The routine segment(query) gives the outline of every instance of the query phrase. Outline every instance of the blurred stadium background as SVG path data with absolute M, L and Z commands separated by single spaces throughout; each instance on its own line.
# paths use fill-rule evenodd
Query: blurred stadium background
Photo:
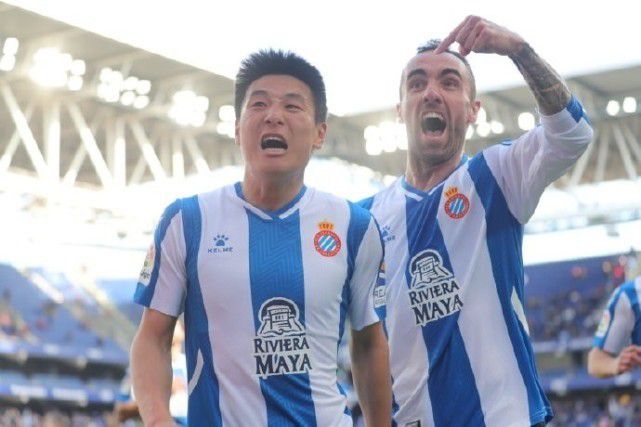
M 127 365 L 128 348 L 142 311 L 131 302 L 137 276 L 157 218 L 165 205 L 175 198 L 240 180 L 243 162 L 233 140 L 233 80 L 90 32 L 8 4 L 0 3 L 0 306 L 0 426 L 107 426 Z M 543 384 L 556 410 L 555 426 L 612 425 L 641 425 L 641 370 L 607 380 L 597 380 L 586 375 L 586 352 L 610 291 L 641 271 L 641 197 L 641 64 L 570 76 L 569 84 L 586 108 L 596 130 L 596 140 L 572 170 L 545 193 L 536 214 L 526 228 L 525 244 L 527 316 Z M 327 143 L 310 164 L 307 174 L 308 184 L 353 200 L 371 195 L 403 171 L 407 143 L 392 106 L 374 111 L 330 117 Z M 470 155 L 499 140 L 507 139 L 535 126 L 534 103 L 523 85 L 481 92 L 484 109 L 467 136 Z M 351 391 L 347 348 L 342 345 L 340 378 Z

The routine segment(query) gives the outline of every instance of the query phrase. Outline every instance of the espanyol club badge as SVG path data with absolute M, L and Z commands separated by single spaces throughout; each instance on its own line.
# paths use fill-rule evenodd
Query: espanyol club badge
M 457 187 L 450 187 L 444 192 L 447 198 L 444 207 L 446 214 L 450 217 L 454 219 L 459 219 L 465 216 L 469 210 L 470 204 L 469 199 L 463 194 L 459 193 Z
M 314 237 L 314 246 L 317 252 L 326 257 L 333 257 L 341 250 L 341 241 L 338 235 L 333 230 L 334 226 L 331 222 L 323 221 L 318 224 L 319 230 Z

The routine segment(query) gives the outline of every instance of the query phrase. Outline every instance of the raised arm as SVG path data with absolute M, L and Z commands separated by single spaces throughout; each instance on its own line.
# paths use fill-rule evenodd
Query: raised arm
M 171 393 L 172 379 L 171 356 L 171 345 L 176 319 L 153 309 L 145 308 L 140 325 L 131 347 L 131 362 L 134 393 L 145 426 L 159 427 L 170 426 L 177 426 L 170 415 L 169 406 L 169 401 Z
M 459 52 L 464 56 L 471 52 L 495 54 L 507 56 L 514 62 L 529 86 L 536 100 L 540 112 L 544 115 L 551 115 L 559 112 L 567 106 L 571 98 L 571 94 L 563 79 L 556 73 L 548 63 L 543 60 L 521 36 L 509 30 L 483 18 L 476 16 L 469 16 L 454 29 L 443 41 L 436 51 L 438 53 L 442 52 L 454 42 L 459 43 Z

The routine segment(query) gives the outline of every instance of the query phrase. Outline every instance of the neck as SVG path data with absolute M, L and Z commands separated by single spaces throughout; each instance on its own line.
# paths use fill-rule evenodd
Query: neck
M 415 188 L 424 191 L 428 191 L 440 183 L 452 173 L 456 169 L 460 162 L 463 154 L 461 153 L 444 162 L 436 164 L 434 164 L 424 159 L 418 159 L 408 155 L 405 178 L 408 183 Z
M 298 171 L 292 174 L 275 176 L 256 176 L 246 169 L 244 178 L 242 184 L 243 193 L 245 200 L 254 206 L 267 211 L 275 211 L 281 208 L 293 200 L 300 191 L 303 185 L 304 174 Z

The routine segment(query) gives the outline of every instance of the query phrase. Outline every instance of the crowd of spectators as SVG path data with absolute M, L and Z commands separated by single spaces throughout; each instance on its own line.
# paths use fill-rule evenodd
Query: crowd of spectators
M 112 419 L 110 412 L 94 412 L 64 411 L 57 409 L 45 409 L 40 411 L 29 408 L 14 408 L 0 408 L 0 426 L 5 427 L 111 427 L 116 425 Z
M 555 417 L 548 427 L 630 427 L 641 426 L 641 396 L 632 395 L 627 393 L 598 396 L 582 397 L 574 397 L 566 399 L 552 401 Z

